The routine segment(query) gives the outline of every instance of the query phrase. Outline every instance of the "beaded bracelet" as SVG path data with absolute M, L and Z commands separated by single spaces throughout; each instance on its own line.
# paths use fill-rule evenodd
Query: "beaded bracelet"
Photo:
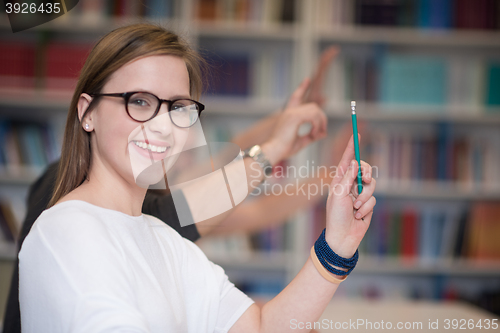
M 314 245 L 312 248 L 311 246 L 311 251 L 310 255 L 313 263 L 318 272 L 322 275 L 323 278 L 332 283 L 339 284 L 347 278 L 347 275 L 342 278 L 338 278 L 330 273 L 331 272 L 327 271 L 319 261 L 314 250 Z
M 356 265 L 359 257 L 359 253 L 357 249 L 352 258 L 344 258 L 339 256 L 331 249 L 326 241 L 325 237 L 325 233 L 326 229 L 325 228 L 315 243 L 314 249 L 316 256 L 321 264 L 326 269 L 331 273 L 341 276 L 345 276 L 349 275 Z M 342 271 L 331 266 L 334 266 L 342 268 L 347 269 L 347 271 Z

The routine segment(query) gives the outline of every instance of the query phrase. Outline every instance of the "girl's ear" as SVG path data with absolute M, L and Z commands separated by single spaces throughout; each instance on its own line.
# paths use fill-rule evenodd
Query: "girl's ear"
M 92 110 L 87 111 L 92 101 L 92 97 L 86 93 L 82 93 L 79 98 L 78 105 L 77 103 L 78 113 L 78 117 L 82 126 L 85 131 L 89 132 L 93 131 L 92 114 Z

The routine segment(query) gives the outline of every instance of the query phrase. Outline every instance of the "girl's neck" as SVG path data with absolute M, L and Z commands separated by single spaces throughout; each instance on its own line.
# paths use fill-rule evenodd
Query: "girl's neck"
M 82 200 L 101 207 L 118 211 L 133 216 L 138 216 L 142 214 L 142 206 L 144 199 L 147 190 L 141 188 L 133 182 L 132 184 L 118 174 L 109 172 L 106 168 L 98 167 L 93 166 L 90 171 L 87 179 L 77 188 L 61 199 L 59 202 L 71 200 Z

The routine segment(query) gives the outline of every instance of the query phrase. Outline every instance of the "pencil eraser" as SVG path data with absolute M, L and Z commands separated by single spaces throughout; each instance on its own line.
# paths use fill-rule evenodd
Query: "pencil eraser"
M 351 107 L 355 107 L 356 106 L 356 102 L 355 101 L 351 101 Z

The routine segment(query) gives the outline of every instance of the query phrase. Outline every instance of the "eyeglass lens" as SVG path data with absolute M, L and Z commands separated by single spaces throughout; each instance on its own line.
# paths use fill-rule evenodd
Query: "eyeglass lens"
M 135 93 L 128 99 L 127 109 L 130 116 L 137 121 L 146 121 L 152 118 L 156 111 L 160 102 L 154 95 L 147 93 Z M 169 114 L 172 121 L 177 127 L 188 127 L 193 125 L 198 118 L 198 114 L 199 112 L 197 104 L 190 100 L 181 100 L 183 99 L 175 101 L 169 105 Z

